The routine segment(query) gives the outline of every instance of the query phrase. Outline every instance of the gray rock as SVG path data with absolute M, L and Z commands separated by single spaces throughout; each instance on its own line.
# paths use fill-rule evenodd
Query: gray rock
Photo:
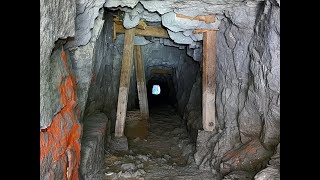
M 273 179 L 277 180 L 280 179 L 280 142 L 277 147 L 276 153 L 272 156 L 270 160 L 269 159 L 268 167 L 264 169 L 257 173 L 254 177 L 255 180 L 262 180 Z
M 109 143 L 110 145 L 110 150 L 113 151 L 127 151 L 128 149 L 128 142 L 126 137 L 124 136 L 120 137 L 113 137 Z
M 275 145 L 279 142 L 279 108 L 280 102 L 278 64 L 280 61 L 278 54 L 280 49 L 279 42 L 280 33 L 279 28 L 279 7 L 267 1 L 264 3 L 254 3 L 243 6 L 234 7 L 225 11 L 225 18 L 222 18 L 217 35 L 217 69 L 216 105 L 218 126 L 220 130 L 217 134 L 212 133 L 205 138 L 205 143 L 197 142 L 197 150 L 195 154 L 195 161 L 200 168 L 207 168 L 220 169 L 220 165 L 221 159 L 227 151 L 237 147 L 242 143 L 250 142 L 253 139 L 261 139 L 261 142 L 268 152 L 274 149 Z M 192 99 L 190 98 L 187 106 L 188 112 L 184 117 L 188 119 L 188 127 L 197 129 L 201 129 L 201 119 L 196 117 L 201 106 L 201 102 L 196 102 L 196 98 Z M 193 92 L 199 92 L 199 86 L 194 86 Z M 267 159 L 271 155 L 263 156 Z M 258 7 L 261 8 L 259 12 Z
M 100 35 L 103 27 L 104 23 L 103 17 L 104 11 L 100 11 L 100 13 L 96 20 L 94 21 L 95 23 L 94 27 L 92 30 L 92 34 L 90 31 L 90 36 L 91 38 L 89 43 L 84 46 L 77 47 L 76 49 L 72 49 L 71 58 L 73 61 L 73 66 L 75 73 L 76 71 L 77 83 L 77 94 L 78 106 L 81 113 L 80 119 L 82 119 L 84 112 L 88 96 L 90 84 L 92 79 L 95 72 L 94 68 L 95 62 L 94 55 L 96 42 Z
M 194 42 L 191 37 L 183 35 L 183 33 L 181 32 L 174 32 L 170 30 L 167 30 L 170 37 L 175 43 L 182 44 L 190 44 Z
M 148 156 L 144 155 L 138 155 L 137 158 L 146 162 L 147 161 L 149 160 Z
M 164 158 L 168 161 L 171 157 L 171 156 L 166 154 L 165 153 Z
M 252 172 L 256 172 L 260 170 L 261 168 L 265 166 L 268 159 L 271 155 L 273 153 L 267 150 L 263 147 L 258 139 L 251 141 L 244 145 L 237 148 L 226 153 L 222 159 L 222 162 L 220 166 L 220 171 L 222 174 L 226 174 L 232 171 L 237 170 L 247 171 Z
M 101 176 L 104 163 L 104 145 L 107 127 L 107 123 L 108 119 L 106 115 L 102 113 L 94 114 L 88 117 L 84 118 L 81 148 L 81 161 L 79 171 L 80 171 L 80 175 L 82 179 L 89 179 L 96 178 L 99 174 Z
M 152 12 L 159 12 L 157 13 L 162 14 L 172 11 L 171 7 L 169 7 L 173 5 L 174 4 L 170 1 L 140 1 L 140 2 L 144 7 L 145 8 L 149 11 Z
M 105 3 L 104 7 L 115 7 L 120 6 L 122 7 L 127 6 L 131 8 L 132 8 L 140 1 L 138 0 L 109 0 Z
M 40 132 L 40 178 L 45 179 L 54 178 L 59 179 L 63 179 L 65 173 L 63 168 L 67 165 L 66 158 L 71 159 L 76 163 L 70 163 L 68 168 L 76 168 L 79 166 L 76 162 L 80 163 L 80 157 L 75 154 L 80 153 L 79 149 L 80 143 L 79 144 L 80 139 L 81 127 L 79 122 L 75 113 L 76 107 L 75 100 L 76 86 L 71 78 L 74 77 L 70 60 L 69 52 L 63 50 L 62 41 L 58 41 L 56 45 L 57 47 L 54 49 L 50 58 L 50 69 L 49 83 L 50 81 L 49 91 L 50 95 L 47 100 L 50 100 L 50 104 L 52 105 L 51 110 L 53 110 L 55 116 L 50 119 L 49 127 Z M 69 175 L 76 177 L 78 174 L 73 173 Z M 44 124 L 40 124 L 40 128 L 45 128 Z M 60 138 L 58 137 L 71 137 L 69 138 Z M 43 112 L 47 114 L 51 112 Z M 66 106 L 65 110 L 62 109 Z
M 126 178 L 130 178 L 133 177 L 132 173 L 130 172 L 124 172 L 126 173 L 122 173 L 121 172 L 120 177 Z
M 192 57 L 194 61 L 198 61 L 198 62 L 202 61 L 202 55 L 203 57 L 202 52 L 202 46 L 199 47 L 201 48 L 193 48 L 193 49 L 188 46 L 187 50 L 187 54 L 191 57 Z
M 122 164 L 121 167 L 121 169 L 123 172 L 131 170 L 135 170 L 136 168 L 136 166 L 132 163 L 125 163 L 127 164 Z
M 75 27 L 76 7 L 75 0 L 56 0 L 50 1 L 40 0 L 40 128 L 44 129 L 50 125 L 55 112 L 57 112 L 60 107 L 58 107 L 53 103 L 51 99 L 56 99 L 51 93 L 59 93 L 52 91 L 51 86 L 52 81 L 51 79 L 51 73 L 56 70 L 51 68 L 50 61 L 50 56 L 55 45 L 54 43 L 59 39 L 64 39 L 68 37 L 73 37 L 75 34 Z
M 264 169 L 259 172 L 254 176 L 254 180 L 280 180 L 280 170 L 277 168 L 270 166 L 272 167 L 268 167 Z
M 139 23 L 140 17 L 139 15 L 133 16 L 128 13 L 125 13 L 124 19 L 123 21 L 123 25 L 126 29 L 130 29 L 138 25 Z
M 169 12 L 169 13 L 164 14 L 161 16 L 162 22 L 163 25 L 169 29 L 174 32 L 184 31 L 188 31 L 198 29 L 217 29 L 220 23 L 220 20 L 216 19 L 217 20 L 213 23 L 206 23 L 202 21 L 196 20 L 192 20 L 185 18 L 180 18 L 175 16 L 177 15 L 173 12 Z
M 139 164 L 136 166 L 138 170 L 139 169 L 144 167 L 143 163 L 142 162 L 141 164 Z
M 227 175 L 223 177 L 223 180 L 252 180 L 254 176 L 254 173 L 245 171 L 233 171 Z
M 145 45 L 151 43 L 153 43 L 149 41 L 144 38 L 146 37 L 140 36 L 135 36 L 134 39 L 134 45 Z
M 83 85 L 81 85 L 79 92 L 84 98 L 86 87 L 88 87 L 88 94 L 85 102 L 86 102 L 85 114 L 91 114 L 98 110 L 106 113 L 110 120 L 110 128 L 114 126 L 116 117 L 116 113 L 117 101 L 118 96 L 119 82 L 115 79 L 119 79 L 120 75 L 121 64 L 122 50 L 123 46 L 118 39 L 114 43 L 112 40 L 113 28 L 113 17 L 111 13 L 105 13 L 104 22 L 103 26 L 99 35 L 97 40 L 96 38 L 92 59 L 92 65 L 90 65 L 91 62 L 88 60 L 87 64 L 84 63 L 83 69 L 79 69 L 79 74 L 87 73 L 93 75 L 90 81 L 81 80 Z M 114 44 L 120 44 L 119 48 Z M 87 70 L 91 68 L 91 71 Z
M 102 15 L 103 13 L 103 9 L 102 9 L 104 2 L 105 4 L 105 0 L 82 0 L 76 2 L 77 8 L 77 15 L 75 21 L 76 28 L 75 31 L 75 37 L 74 41 L 69 43 L 69 47 L 74 47 L 88 44 L 92 36 L 92 29 L 97 28 L 96 26 L 95 28 L 96 19 L 102 11 Z M 99 13 L 100 8 L 101 10 Z
M 145 170 L 141 169 L 138 169 L 138 170 L 141 175 L 146 174 Z

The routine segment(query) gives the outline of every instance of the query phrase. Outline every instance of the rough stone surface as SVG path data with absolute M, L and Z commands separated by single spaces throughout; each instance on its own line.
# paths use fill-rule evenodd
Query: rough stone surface
M 82 46 L 75 48 L 76 49 L 71 48 L 71 56 L 73 63 L 74 70 L 76 73 L 77 77 L 79 77 L 77 80 L 77 86 L 78 106 L 80 110 L 81 114 L 81 120 L 82 118 L 84 113 L 85 107 L 87 100 L 89 89 L 93 76 L 96 71 L 94 68 L 95 60 L 94 54 L 96 50 L 95 47 L 96 42 L 99 37 L 103 27 L 104 23 L 103 17 L 104 13 L 103 8 L 99 13 L 99 15 L 95 21 L 94 29 L 93 27 L 92 32 L 92 36 L 90 32 L 90 36 L 91 38 L 89 42 L 89 43 L 84 46 Z
M 268 167 L 264 169 L 258 173 L 254 176 L 254 180 L 271 180 L 269 179 L 276 180 L 280 180 L 280 170 L 274 167 Z
M 214 173 L 219 173 L 221 160 L 227 151 L 237 148 L 246 143 L 258 138 L 266 149 L 266 151 L 270 151 L 280 142 L 279 135 L 280 126 L 279 110 L 280 104 L 279 65 L 280 61 L 279 56 L 280 47 L 279 42 L 280 35 L 279 20 L 279 6 L 273 1 L 268 1 L 261 3 L 252 3 L 248 6 L 235 7 L 225 12 L 224 16 L 221 21 L 217 35 L 217 88 L 216 93 L 217 123 L 217 131 L 209 132 L 207 136 L 202 136 L 198 135 L 202 143 L 197 142 L 197 150 L 195 154 L 195 158 L 199 168 L 206 169 L 211 168 Z M 188 126 L 193 137 L 197 136 L 195 132 L 202 127 L 201 120 L 201 102 L 194 98 L 196 92 L 201 93 L 201 82 L 197 81 L 194 85 L 187 107 L 188 111 L 185 111 L 184 117 L 188 122 Z
M 99 27 L 94 27 L 96 23 L 96 19 L 99 15 L 102 7 L 106 0 L 77 0 L 77 9 L 75 23 L 76 27 L 75 32 L 75 37 L 74 41 L 70 42 L 70 46 L 80 46 L 88 44 L 90 40 L 93 33 L 93 29 L 96 28 L 101 28 Z
M 192 38 L 188 36 L 186 36 L 181 32 L 174 32 L 170 30 L 167 30 L 170 37 L 175 43 L 182 44 L 192 44 L 194 42 Z
M 134 39 L 134 45 L 141 45 L 139 46 L 145 45 L 150 43 L 152 43 L 144 38 L 146 37 L 140 36 L 135 36 Z
M 50 56 L 54 47 L 55 43 L 59 38 L 63 39 L 74 36 L 75 32 L 75 23 L 76 9 L 75 0 L 56 0 L 50 1 L 40 0 L 40 128 L 47 128 L 51 123 L 53 117 L 56 112 L 58 112 L 61 107 L 57 107 L 54 101 L 56 99 L 56 95 L 53 94 L 58 92 L 51 89 L 51 77 L 52 71 L 56 71 L 56 69 L 52 69 L 50 65 Z
M 196 80 L 196 76 L 199 72 L 199 63 L 198 63 L 194 61 L 188 56 L 184 56 L 185 59 L 178 61 L 178 63 L 177 67 L 175 71 L 175 75 L 173 78 L 173 82 L 175 86 L 176 97 L 177 101 L 177 109 L 179 113 L 179 114 L 183 114 L 185 110 L 185 108 L 188 102 L 192 88 L 192 86 Z M 185 52 L 183 53 L 186 53 L 186 49 Z
M 130 29 L 138 25 L 139 23 L 140 17 L 139 15 L 133 16 L 128 13 L 125 13 L 124 19 L 123 21 L 123 25 L 126 29 Z
M 122 151 L 127 151 L 128 149 L 128 142 L 127 137 L 123 136 L 119 137 L 113 137 L 109 143 L 108 142 L 110 149 L 111 152 Z
M 214 23 L 205 23 L 204 21 L 185 19 L 187 18 L 182 18 L 176 17 L 176 14 L 172 12 L 171 12 L 164 14 L 161 16 L 162 22 L 163 25 L 169 29 L 174 32 L 184 31 L 198 29 L 217 29 L 220 23 L 220 20 L 216 19 Z
M 104 156 L 104 149 L 107 126 L 108 119 L 106 115 L 102 113 L 97 114 L 93 114 L 88 117 L 84 117 L 83 132 L 81 142 L 81 154 L 80 173 L 81 179 L 94 179 L 103 174 Z
M 130 7 L 132 8 L 136 6 L 136 4 L 140 1 L 138 0 L 110 0 L 106 1 L 106 2 L 104 6 L 107 7 L 118 7 L 116 6 L 126 7 L 124 6 Z
M 249 142 L 236 149 L 234 149 L 228 152 L 223 156 L 222 161 L 220 165 L 220 172 L 225 175 L 232 171 L 239 170 L 252 172 L 256 172 L 258 171 L 267 164 L 267 159 L 271 156 L 272 152 L 267 150 L 263 147 L 258 139 Z
M 276 180 L 280 179 L 280 142 L 277 147 L 276 153 L 272 156 L 270 161 L 269 162 L 267 166 L 269 166 L 268 167 L 264 169 L 257 173 L 254 177 L 255 180 L 265 180 L 272 179 Z
M 51 71 L 50 78 L 50 91 L 51 97 L 55 97 L 54 103 L 54 107 L 57 111 L 51 121 L 50 126 L 41 130 L 40 133 L 40 179 L 66 179 L 67 177 L 71 179 L 79 179 L 78 170 L 80 162 L 80 145 L 79 140 L 81 133 L 81 127 L 79 123 L 79 117 L 76 113 L 76 90 L 75 75 L 72 70 L 72 65 L 70 61 L 70 56 L 68 51 L 65 51 L 61 43 L 57 43 L 56 48 L 54 49 L 50 58 L 50 67 Z M 67 171 L 65 167 L 68 167 Z
M 118 93 L 121 62 L 122 55 L 120 52 L 120 48 L 115 45 L 118 41 L 112 43 L 112 37 L 113 27 L 112 29 L 113 18 L 111 13 L 106 13 L 103 27 L 99 36 L 94 45 L 93 53 L 92 68 L 89 72 L 92 76 L 91 81 L 87 84 L 88 90 L 88 96 L 86 102 L 85 114 L 89 115 L 90 114 L 98 112 L 104 112 L 108 116 L 110 125 L 109 127 L 114 127 L 114 124 L 116 116 L 117 99 Z M 115 129 L 110 129 L 110 134 Z
M 223 180 L 252 180 L 254 176 L 254 173 L 245 171 L 233 171 L 227 175 L 223 177 Z

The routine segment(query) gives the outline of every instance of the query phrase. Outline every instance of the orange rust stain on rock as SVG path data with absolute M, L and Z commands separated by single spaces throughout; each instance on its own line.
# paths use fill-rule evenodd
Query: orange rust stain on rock
M 57 163 L 58 159 L 63 162 L 64 174 L 64 179 L 67 179 L 67 170 L 66 171 L 67 164 L 66 155 L 67 151 L 72 151 L 73 153 L 72 159 L 69 159 L 69 168 L 73 169 L 69 175 L 68 173 L 69 179 L 78 179 L 78 172 L 80 161 L 80 146 L 79 141 L 81 130 L 80 124 L 76 120 L 75 110 L 76 102 L 75 88 L 76 86 L 75 82 L 75 78 L 76 77 L 72 78 L 69 70 L 67 64 L 67 59 L 66 54 L 63 50 L 61 56 L 69 75 L 60 84 L 58 89 L 61 95 L 60 101 L 63 107 L 54 117 L 50 126 L 46 132 L 40 132 L 40 162 L 46 157 L 52 158 L 54 160 L 53 163 Z M 67 115 L 72 119 L 72 125 L 67 126 Z M 49 140 L 45 141 L 45 135 L 47 135 Z
M 61 57 L 64 63 L 67 70 L 69 70 L 68 67 L 67 61 L 67 57 L 65 52 L 66 51 L 62 50 Z

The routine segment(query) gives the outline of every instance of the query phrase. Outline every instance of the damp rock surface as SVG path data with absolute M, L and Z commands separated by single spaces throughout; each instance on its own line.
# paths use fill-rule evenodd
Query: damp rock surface
M 81 159 L 80 172 L 82 180 L 89 179 L 94 179 L 103 174 L 101 170 L 103 169 L 104 161 L 103 162 L 104 154 L 104 145 L 105 139 L 107 132 L 107 124 L 108 120 L 107 116 L 103 113 L 93 114 L 90 116 L 84 118 L 83 130 L 81 148 Z

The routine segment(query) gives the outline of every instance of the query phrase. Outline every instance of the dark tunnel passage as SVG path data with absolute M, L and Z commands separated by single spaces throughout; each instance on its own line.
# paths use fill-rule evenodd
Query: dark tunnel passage
M 172 75 L 164 74 L 153 74 L 149 81 L 147 83 L 147 90 L 148 104 L 150 109 L 163 105 L 167 105 L 166 104 L 173 106 L 176 102 L 176 95 L 172 78 Z M 160 94 L 156 95 L 152 93 L 152 89 L 154 85 L 159 85 L 160 87 Z

